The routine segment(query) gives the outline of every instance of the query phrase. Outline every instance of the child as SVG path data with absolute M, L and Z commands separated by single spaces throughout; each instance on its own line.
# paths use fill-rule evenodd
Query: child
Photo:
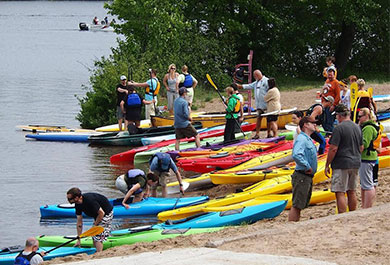
M 328 68 L 332 67 L 333 69 L 334 67 L 335 73 L 335 77 L 334 77 L 336 80 L 337 76 L 337 71 L 336 67 L 334 63 L 335 63 L 335 57 L 331 56 L 327 56 L 329 57 L 326 57 L 326 61 L 327 67 L 325 67 L 323 71 L 323 75 L 326 79 L 327 77 L 327 72 Z
M 340 103 L 343 104 L 348 107 L 349 110 L 350 108 L 350 90 L 346 84 L 347 82 L 343 80 L 344 81 L 339 81 L 340 87 Z

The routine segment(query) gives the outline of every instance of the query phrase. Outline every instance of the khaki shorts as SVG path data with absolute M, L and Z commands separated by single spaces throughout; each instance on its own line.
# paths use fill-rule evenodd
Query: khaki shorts
M 334 192 L 346 192 L 351 190 L 356 190 L 357 186 L 358 173 L 358 169 L 332 169 L 331 191 Z
M 293 195 L 292 202 L 293 207 L 297 208 L 302 210 L 303 209 L 309 206 L 310 198 L 311 200 L 312 190 L 312 177 L 308 175 L 295 171 L 293 172 L 291 183 L 292 181 L 292 191 Z
M 195 137 L 198 133 L 194 127 L 190 124 L 185 128 L 175 128 L 175 133 L 176 139 L 182 139 L 186 138 Z
M 145 106 L 145 119 L 150 119 L 150 115 L 155 115 L 156 111 L 155 113 L 155 105 L 157 108 L 157 98 L 155 98 L 156 102 L 155 103 L 147 104 Z
M 194 90 L 191 86 L 191 88 L 187 88 L 188 91 L 186 96 L 185 98 L 189 104 L 192 104 L 194 95 Z
M 164 172 L 154 171 L 153 173 L 159 177 L 159 180 L 157 184 L 152 186 L 151 187 L 152 190 L 156 190 L 158 185 L 159 186 L 165 187 L 167 184 L 167 179 L 170 175 L 169 172 Z

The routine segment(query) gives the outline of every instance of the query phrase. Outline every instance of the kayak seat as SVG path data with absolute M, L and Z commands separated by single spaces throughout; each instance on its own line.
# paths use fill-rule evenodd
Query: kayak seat
M 243 211 L 245 207 L 241 207 L 243 208 L 229 210 L 221 212 L 220 215 L 221 217 L 226 216 L 237 214 L 243 213 L 241 212 Z

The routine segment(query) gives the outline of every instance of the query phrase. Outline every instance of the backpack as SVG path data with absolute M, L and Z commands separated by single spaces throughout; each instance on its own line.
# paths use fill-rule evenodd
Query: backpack
M 14 265 L 28 265 L 32 264 L 30 262 L 31 260 L 37 253 L 33 251 L 28 255 L 22 255 L 23 251 L 21 251 L 17 257 L 15 259 Z
M 128 95 L 127 100 L 127 106 L 136 107 L 142 106 L 140 105 L 142 104 L 140 96 L 136 93 L 132 93 Z
M 152 96 L 154 96 L 158 95 L 160 88 L 160 82 L 156 79 L 158 78 L 154 78 L 151 80 L 152 88 L 148 86 L 147 88 L 146 86 L 146 93 Z M 155 80 L 157 84 L 156 87 L 154 87 L 153 82 L 153 80 Z

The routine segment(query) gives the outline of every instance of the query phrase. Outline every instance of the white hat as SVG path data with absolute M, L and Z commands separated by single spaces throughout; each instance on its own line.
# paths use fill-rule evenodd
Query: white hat
M 125 75 L 121 75 L 123 76 L 120 76 L 120 80 L 123 80 L 121 81 L 126 80 L 127 80 L 127 77 Z

